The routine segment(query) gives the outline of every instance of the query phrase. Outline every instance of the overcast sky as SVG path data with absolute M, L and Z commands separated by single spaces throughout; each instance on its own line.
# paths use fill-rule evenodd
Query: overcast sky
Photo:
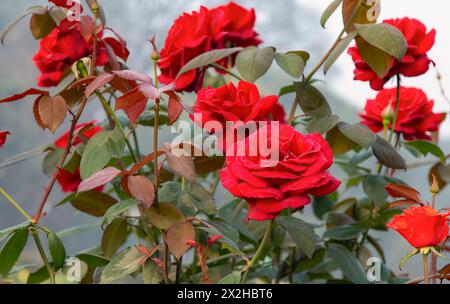
M 391 0 L 389 1 L 381 1 L 381 14 L 379 20 L 405 16 L 418 19 L 424 23 L 429 30 L 433 28 L 437 29 L 436 43 L 429 53 L 429 57 L 435 61 L 440 72 L 443 78 L 442 82 L 447 93 L 450 93 L 450 28 L 449 23 L 450 1 L 434 0 L 422 1 L 424 0 Z M 329 80 L 328 84 L 337 92 L 348 100 L 356 104 L 361 108 L 363 107 L 367 98 L 371 98 L 376 94 L 370 90 L 367 82 L 353 81 L 353 63 L 349 55 L 343 55 L 337 62 L 338 69 L 330 70 L 328 76 Z M 435 111 L 449 111 L 449 105 L 442 96 L 437 82 L 435 70 L 431 67 L 427 74 L 417 77 L 405 79 L 403 84 L 407 86 L 415 86 L 419 87 L 425 91 L 429 98 L 435 100 Z M 342 28 L 342 23 L 340 13 L 337 13 L 328 21 L 326 30 L 336 38 Z M 332 0 L 295 0 L 300 4 L 316 9 L 318 12 L 322 12 Z M 450 121 L 448 117 L 441 127 L 441 132 L 443 136 L 450 137 Z M 389 82 L 386 87 L 396 86 L 394 82 Z

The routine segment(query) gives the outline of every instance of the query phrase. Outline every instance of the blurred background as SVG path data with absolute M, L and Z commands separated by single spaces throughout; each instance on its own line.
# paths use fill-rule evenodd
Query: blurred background
M 336 13 L 329 21 L 325 30 L 319 24 L 321 13 L 332 0 L 238 1 L 242 6 L 255 8 L 257 17 L 256 28 L 265 44 L 276 46 L 279 51 L 305 50 L 311 53 L 310 65 L 315 64 L 330 46 L 342 28 L 340 12 Z M 212 7 L 228 1 L 210 0 L 206 1 L 158 0 L 147 1 L 141 0 L 99 0 L 106 13 L 107 23 L 126 39 L 130 53 L 128 64 L 131 69 L 149 73 L 152 67 L 149 58 L 151 49 L 147 39 L 156 34 L 157 42 L 161 47 L 172 23 L 182 12 L 196 10 L 202 5 Z M 31 60 L 39 45 L 29 32 L 28 23 L 29 18 L 25 18 L 7 36 L 5 45 L 0 46 L 0 98 L 36 86 L 37 70 Z M 398 0 L 394 1 L 381 1 L 381 19 L 408 16 L 418 18 L 430 29 L 437 28 L 437 41 L 429 55 L 436 63 L 443 77 L 444 88 L 450 89 L 450 58 L 449 54 L 450 28 L 447 21 L 450 4 L 446 1 L 430 0 L 426 2 L 417 0 Z M 21 101 L 0 106 L 0 130 L 7 129 L 11 134 L 4 149 L 0 150 L 0 162 L 16 154 L 45 146 L 67 130 L 68 124 L 64 125 L 54 135 L 37 127 L 32 114 L 33 97 Z M 344 53 L 325 78 L 320 70 L 315 76 L 324 79 L 321 89 L 343 121 L 356 122 L 367 98 L 376 96 L 366 82 L 353 81 L 353 63 L 349 55 Z M 30 213 L 34 212 L 48 180 L 41 170 L 42 154 L 10 167 L 0 170 L 0 185 Z M 44 218 L 45 224 L 57 232 L 81 224 L 97 223 L 97 219 L 79 213 L 69 206 L 52 209 L 51 206 L 64 197 L 57 186 L 50 199 L 48 206 L 49 215 Z M 403 85 L 420 86 L 435 102 L 435 111 L 449 111 L 449 106 L 441 95 L 434 68 L 430 67 L 428 74 L 419 77 L 406 79 Z M 401 257 L 410 252 L 411 247 L 393 231 L 376 233 L 387 253 L 388 265 L 396 271 Z M 82 232 L 63 239 L 70 255 L 99 243 L 100 230 L 87 225 Z M 16 16 L 32 5 L 46 4 L 46 0 L 1 0 L 0 5 L 0 28 L 4 27 Z M 274 64 L 267 75 L 257 82 L 264 94 L 277 94 L 279 88 L 293 81 Z M 424 199 L 428 199 L 427 167 L 399 174 L 399 177 L 424 192 Z M 0 230 L 24 221 L 20 215 L 0 198 Z M 90 103 L 81 120 L 103 119 L 103 113 L 96 103 Z M 441 127 L 441 146 L 446 154 L 450 151 L 450 139 L 449 118 Z M 414 257 L 405 267 L 412 277 L 420 275 L 419 257 Z M 139 136 L 146 152 L 151 148 L 150 130 L 141 127 Z M 446 198 L 450 193 L 447 188 L 438 198 L 438 207 L 450 207 Z M 29 262 L 35 261 L 34 251 L 29 250 L 23 259 Z M 288 108 L 292 100 L 292 96 L 282 98 L 281 102 Z M 306 220 L 314 221 L 309 208 L 305 214 Z M 228 194 L 221 188 L 216 195 L 223 196 Z M 189 101 L 193 96 L 186 96 Z M 387 87 L 395 85 L 390 82 Z

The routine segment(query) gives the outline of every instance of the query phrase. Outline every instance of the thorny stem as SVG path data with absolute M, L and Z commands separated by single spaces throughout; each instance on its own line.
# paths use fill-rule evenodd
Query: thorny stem
M 274 225 L 274 221 L 272 220 L 268 226 L 266 230 L 262 240 L 255 254 L 247 265 L 243 275 L 241 283 L 244 284 L 246 283 L 250 269 L 252 268 L 259 259 L 270 237 L 270 234 Z
M 156 97 L 155 101 L 154 114 L 153 140 L 153 151 L 155 155 L 157 155 L 158 143 L 158 134 L 159 112 L 159 107 L 160 99 Z M 154 168 L 155 190 L 155 203 L 158 203 L 158 196 L 159 178 L 158 157 L 154 157 Z M 153 58 L 154 76 L 155 86 L 157 90 L 159 85 L 157 74 L 157 66 L 158 60 Z
M 24 210 L 15 200 L 11 198 L 5 190 L 0 187 L 0 193 L 16 208 L 28 221 L 32 222 L 32 220 L 31 218 Z
M 64 167 L 63 166 L 72 146 L 72 141 L 74 136 L 74 132 L 78 121 L 87 103 L 88 98 L 84 96 L 82 99 L 78 110 L 72 121 L 69 133 L 67 144 L 61 157 L 56 169 L 51 178 L 47 187 L 44 195 L 40 203 L 37 211 L 35 215 L 33 220 L 35 223 L 39 222 L 43 210 L 51 192 L 56 182 L 58 174 L 58 168 Z M 89 75 L 93 76 L 95 72 L 95 67 L 97 48 L 97 22 L 98 10 L 97 1 L 95 0 L 93 2 L 93 19 L 94 23 L 93 36 L 93 46 L 91 66 L 90 65 Z
M 39 252 L 42 259 L 46 267 L 47 271 L 48 272 L 51 284 L 55 284 L 55 275 L 44 250 L 37 231 L 35 228 L 32 228 L 31 233 L 34 239 Z

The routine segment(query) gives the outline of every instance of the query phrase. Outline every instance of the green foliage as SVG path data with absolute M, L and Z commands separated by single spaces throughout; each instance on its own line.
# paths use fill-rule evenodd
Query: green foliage
M 3 247 L 0 253 L 0 273 L 5 279 L 9 273 L 16 263 L 27 242 L 28 238 L 28 227 L 23 227 L 13 232 L 12 235 Z
M 270 67 L 273 61 L 275 54 L 275 48 L 271 47 L 267 47 L 260 49 L 256 47 L 248 47 L 238 53 L 236 60 L 236 67 L 237 69 L 244 79 L 253 82 L 265 74 Z

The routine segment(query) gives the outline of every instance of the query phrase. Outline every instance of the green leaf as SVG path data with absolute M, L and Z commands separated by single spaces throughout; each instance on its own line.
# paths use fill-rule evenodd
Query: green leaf
M 153 204 L 147 211 L 148 218 L 151 224 L 161 229 L 167 230 L 173 225 L 180 222 L 184 222 L 185 219 L 183 215 L 176 206 L 170 203 L 160 203 L 156 204 Z
M 285 228 L 293 240 L 302 252 L 304 252 L 310 259 L 315 251 L 316 245 L 316 241 L 318 237 L 315 233 L 311 225 L 297 218 L 290 216 L 279 216 L 276 220 L 277 223 Z
M 416 141 L 411 141 L 402 143 L 402 147 L 403 146 L 410 151 L 414 155 L 418 155 L 413 152 L 414 151 L 418 151 L 421 155 L 426 156 L 429 154 L 431 154 L 437 157 L 442 161 L 445 161 L 446 156 L 440 147 L 429 141 L 415 140 Z
M 406 262 L 413 256 L 419 253 L 419 249 L 415 248 L 417 249 L 415 249 L 411 252 L 401 259 L 401 261 L 399 265 L 399 269 L 402 270 L 403 267 Z
M 30 26 L 31 32 L 34 38 L 37 40 L 41 39 L 47 36 L 56 26 L 56 24 L 49 11 L 46 11 L 42 14 L 36 13 L 32 15 L 31 19 L 30 20 Z
M 82 253 L 75 256 L 78 258 L 82 261 L 86 263 L 89 267 L 94 267 L 92 268 L 98 267 L 102 267 L 107 265 L 110 261 L 110 260 L 102 256 L 97 255 L 93 254 L 86 253 Z
M 104 269 L 101 275 L 101 283 L 106 284 L 123 278 L 139 270 L 145 257 L 136 247 L 132 247 L 125 250 L 114 258 Z
M 79 193 L 71 202 L 72 206 L 76 209 L 84 213 L 88 214 L 92 216 L 99 217 L 104 216 L 109 208 L 117 203 L 117 200 L 109 195 L 95 190 Z
M 335 265 L 339 267 L 342 271 L 345 277 L 351 281 L 356 284 L 367 284 L 368 282 L 366 275 L 362 266 L 359 262 L 354 254 L 342 245 L 334 244 L 330 244 L 327 254 L 333 261 Z
M 362 232 L 362 228 L 359 227 L 354 225 L 341 225 L 343 226 L 338 226 L 334 228 L 329 229 L 323 234 L 323 238 L 326 239 L 326 238 L 336 240 L 349 240 L 357 238 Z
M 334 0 L 329 4 L 322 14 L 321 18 L 320 23 L 323 28 L 325 28 L 325 25 L 330 16 L 333 14 L 342 2 L 344 0 Z
M 292 84 L 290 85 L 288 85 L 281 88 L 278 94 L 279 98 L 280 97 L 287 94 L 294 93 L 296 90 L 294 85 Z
M 326 139 L 330 146 L 334 155 L 337 155 L 345 153 L 349 151 L 357 146 L 358 145 L 347 137 L 343 135 L 338 126 L 335 126 L 334 128 L 330 130 L 327 134 Z
M 25 222 L 18 225 L 6 228 L 2 230 L 0 230 L 0 241 L 2 241 L 2 240 L 18 230 L 19 230 L 30 225 L 30 222 Z
M 208 215 L 213 215 L 217 213 L 216 204 L 210 192 L 203 188 L 204 187 L 197 182 L 191 185 L 186 185 L 185 190 L 181 193 L 180 198 L 180 203 L 181 203 L 187 206 L 194 205 L 203 212 Z
M 124 150 L 125 142 L 117 126 L 113 131 L 103 131 L 93 136 L 88 142 L 83 152 L 80 164 L 80 175 L 82 179 L 85 179 L 93 174 L 104 168 L 111 158 L 120 158 Z
M 405 161 L 401 155 L 397 151 L 394 147 L 385 140 L 379 136 L 376 136 L 376 140 L 372 144 L 372 149 L 375 156 L 381 164 L 393 169 L 407 169 Z
M 389 183 L 383 176 L 373 175 L 367 175 L 363 181 L 363 189 L 367 196 L 374 202 L 379 206 L 383 205 L 386 201 L 388 197 L 388 193 L 385 189 L 385 185 Z
M 180 183 L 171 181 L 163 184 L 162 185 L 158 192 L 158 199 L 160 202 L 177 203 L 181 192 L 181 187 Z
M 9 273 L 16 263 L 27 242 L 28 238 L 28 227 L 24 227 L 14 232 L 13 234 L 3 247 L 0 253 L 0 273 L 5 279 Z
M 276 52 L 278 53 L 275 53 L 275 60 L 278 65 L 288 74 L 292 77 L 294 78 L 298 78 L 302 75 L 305 68 L 305 63 L 302 57 L 299 56 L 294 53 L 285 53 L 285 54 Z
M 310 54 L 308 52 L 300 50 L 296 50 L 292 51 L 289 51 L 285 53 L 288 54 L 294 54 L 302 58 L 305 64 L 307 63 L 310 57 Z
M 216 241 L 221 244 L 223 249 L 224 248 L 240 256 L 245 256 L 245 255 L 240 249 L 236 242 L 231 239 L 225 235 L 222 235 L 224 236 Z M 198 229 L 205 231 L 208 235 L 213 236 L 213 235 L 222 234 L 217 228 L 213 227 L 201 227 Z
M 339 122 L 338 127 L 341 133 L 352 141 L 356 143 L 365 148 L 368 148 L 376 139 L 376 135 L 366 126 L 358 123 L 352 125 L 344 122 Z
M 401 61 L 407 50 L 408 45 L 401 31 L 395 27 L 389 24 L 385 23 L 378 23 L 373 24 L 355 24 L 355 27 L 359 35 L 367 42 L 371 45 L 379 49 Z
M 27 279 L 27 284 L 38 284 L 43 282 L 49 279 L 49 274 L 46 266 L 44 265 L 36 270 L 36 271 L 30 273 Z
M 351 32 L 345 37 L 341 39 L 337 45 L 330 54 L 326 61 L 325 61 L 323 70 L 325 75 L 326 75 L 328 71 L 331 67 L 341 55 L 348 47 L 353 40 L 356 36 L 358 32 Z
M 363 59 L 376 74 L 380 78 L 384 78 L 389 71 L 392 65 L 393 57 L 379 49 L 373 46 L 361 38 L 357 37 L 356 40 L 358 48 Z
M 148 260 L 143 266 L 142 273 L 142 277 L 145 284 L 157 284 L 161 282 L 163 278 L 162 273 L 159 267 L 155 265 L 154 261 Z
M 64 152 L 64 149 L 53 149 L 45 155 L 45 156 L 42 163 L 42 170 L 47 176 L 51 176 L 54 172 L 56 167 L 57 167 L 58 163 L 62 156 Z
M 253 82 L 265 74 L 270 67 L 273 61 L 275 53 L 275 49 L 272 47 L 267 47 L 260 49 L 256 47 L 252 46 L 239 52 L 236 59 L 236 67 L 239 72 L 243 77 L 247 81 Z
M 220 279 L 217 283 L 218 284 L 239 284 L 241 279 L 241 272 L 235 271 Z
M 102 252 L 104 257 L 110 258 L 114 256 L 117 251 L 126 241 L 128 234 L 128 226 L 127 221 L 120 218 L 116 218 L 106 227 L 103 233 L 101 243 Z
M 138 203 L 134 198 L 130 198 L 130 199 L 125 200 L 115 204 L 108 209 L 105 214 L 102 221 L 102 225 L 106 224 L 104 223 L 109 223 L 114 219 L 119 216 L 124 212 L 131 208 L 132 207 L 137 205 Z
M 50 254 L 51 254 L 53 261 L 55 267 L 58 268 L 63 266 L 65 262 L 66 256 L 66 252 L 63 244 L 59 237 L 57 236 L 55 232 L 48 230 L 47 235 Z
M 339 116 L 337 115 L 333 115 L 329 116 L 325 116 L 316 118 L 309 123 L 307 127 L 307 131 L 308 133 L 312 133 L 316 132 L 320 134 L 322 134 L 326 133 L 338 124 L 339 120 Z
M 24 18 L 29 15 L 35 13 L 44 14 L 47 10 L 48 9 L 44 6 L 32 6 L 28 8 L 23 12 L 23 13 L 18 16 L 7 25 L 0 34 L 0 40 L 1 44 L 4 44 L 4 41 L 6 36 L 12 29 L 12 28 Z
M 314 197 L 312 207 L 313 205 L 313 211 L 316 217 L 320 219 L 323 219 L 324 215 L 333 209 L 335 202 L 332 200 L 327 196 L 322 196 L 320 197 Z
M 296 89 L 296 102 L 298 103 L 305 114 L 316 118 L 321 117 L 333 115 L 331 109 L 326 99 L 318 89 L 311 85 L 307 83 L 300 82 L 296 82 L 294 85 Z
M 185 65 L 181 68 L 176 77 L 177 78 L 183 74 L 191 70 L 195 69 L 212 64 L 239 51 L 244 49 L 241 47 L 235 47 L 233 48 L 229 48 L 214 50 L 204 53 L 198 56 L 191 60 Z

